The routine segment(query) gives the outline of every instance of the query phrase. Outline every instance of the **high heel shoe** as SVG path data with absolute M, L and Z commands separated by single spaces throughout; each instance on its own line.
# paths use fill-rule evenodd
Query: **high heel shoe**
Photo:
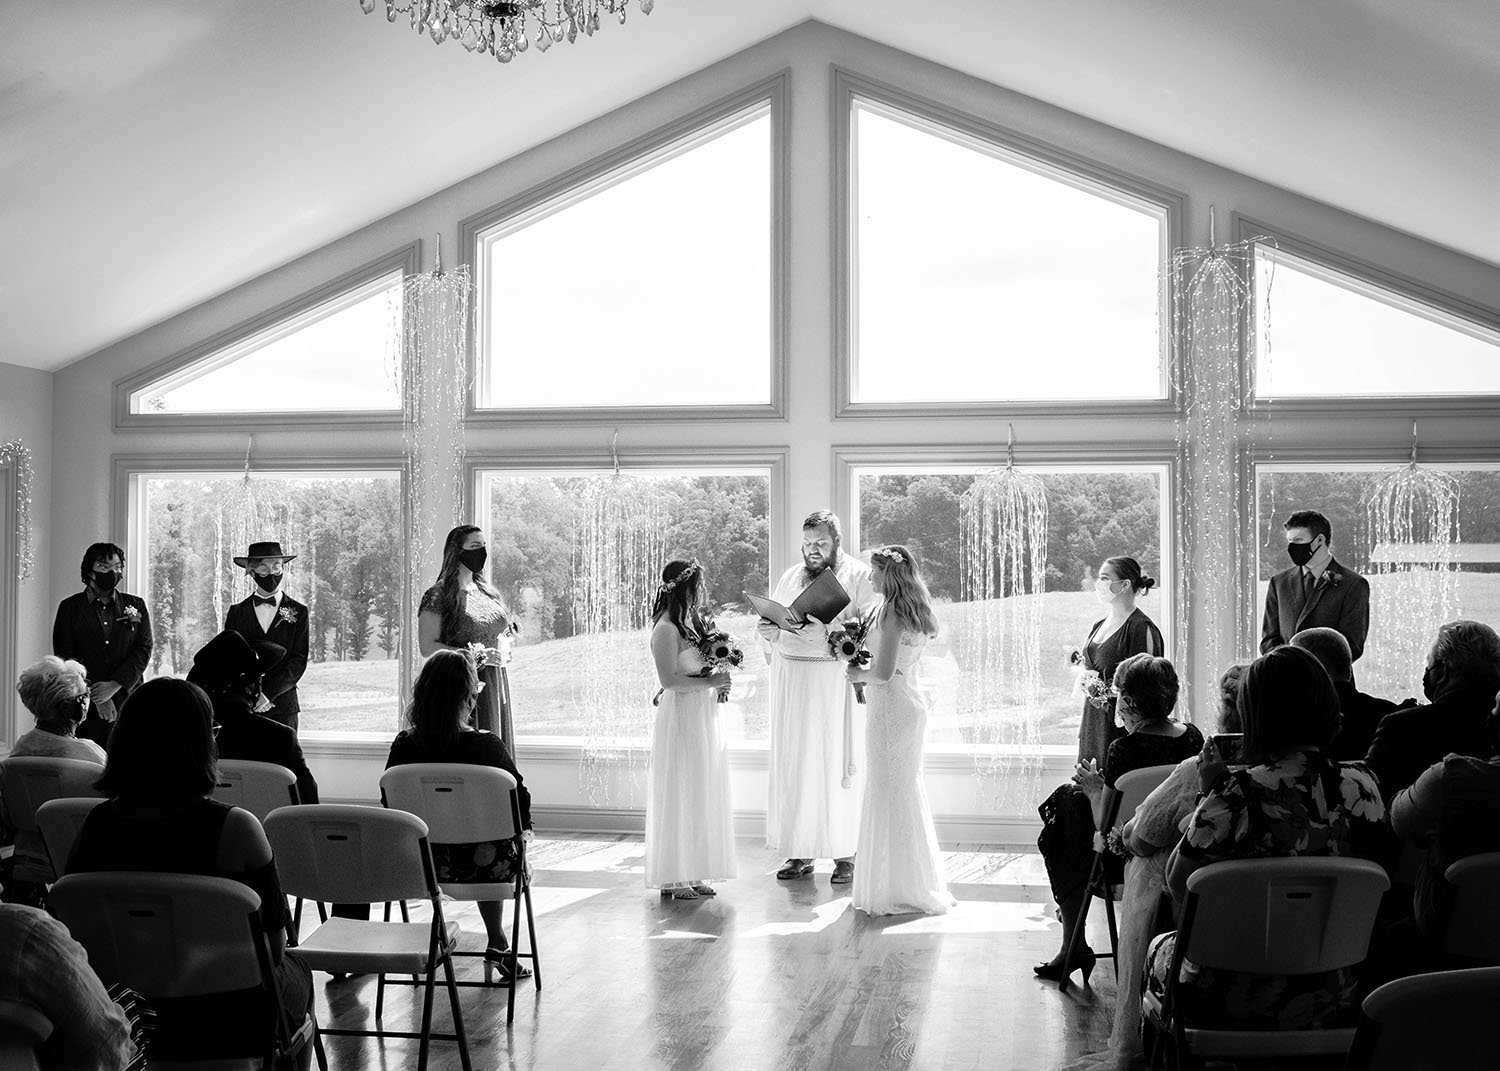
M 507 948 L 498 948 L 490 947 L 484 951 L 484 972 L 486 985 L 495 985 L 499 987 L 509 987 L 513 981 L 510 966 L 511 951 Z M 516 964 L 515 976 L 524 979 L 531 977 L 533 972 L 518 960 Z M 494 978 L 498 973 L 498 981 Z
M 1092 949 L 1084 948 L 1077 956 L 1073 968 L 1081 972 L 1083 985 L 1087 988 L 1093 970 L 1097 962 L 1097 955 Z M 1063 959 L 1057 959 L 1037 964 L 1033 968 L 1034 974 L 1041 979 L 1055 982 L 1063 980 Z

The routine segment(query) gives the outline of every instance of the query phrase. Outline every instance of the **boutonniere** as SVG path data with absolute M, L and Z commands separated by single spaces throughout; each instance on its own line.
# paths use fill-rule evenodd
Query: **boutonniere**
M 127 621 L 132 624 L 138 624 L 141 619 L 141 613 L 139 609 L 132 605 L 126 605 L 117 619 Z
M 1342 578 L 1340 573 L 1330 568 L 1324 572 L 1322 579 L 1322 584 L 1330 588 L 1339 586 L 1341 582 Z
M 291 607 L 283 604 L 279 607 L 277 617 L 289 624 L 295 624 L 298 619 L 297 611 Z

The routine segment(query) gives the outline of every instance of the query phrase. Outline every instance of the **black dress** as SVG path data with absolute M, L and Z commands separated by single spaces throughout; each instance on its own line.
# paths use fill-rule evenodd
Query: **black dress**
M 1159 629 L 1144 612 L 1137 607 L 1116 631 L 1101 641 L 1094 640 L 1105 619 L 1095 622 L 1082 652 L 1084 668 L 1098 673 L 1105 684 L 1109 685 L 1120 662 L 1136 654 L 1149 653 L 1158 656 L 1164 653 L 1164 641 Z M 1115 723 L 1115 703 L 1112 697 L 1099 705 L 1085 697 L 1079 732 L 1078 762 L 1086 764 L 1093 758 L 1102 769 L 1111 743 L 1125 733 Z
M 70 872 L 133 871 L 176 873 L 228 878 L 246 885 L 260 897 L 260 920 L 268 936 L 286 927 L 287 911 L 274 861 L 248 872 L 226 873 L 217 864 L 217 854 L 230 806 L 208 798 L 194 798 L 182 811 L 146 819 L 121 813 L 116 800 L 109 800 L 92 810 L 81 829 L 70 860 Z M 258 987 L 224 994 L 152 1000 L 158 1019 L 150 1042 L 152 1059 L 187 1060 L 212 1055 L 237 1054 L 256 1055 L 264 1050 L 265 1030 L 273 1015 L 266 992 Z M 311 970 L 292 952 L 285 952 L 275 967 L 284 1006 L 294 1024 L 301 1021 L 312 1005 Z
M 1082 888 L 1087 881 L 1093 858 L 1094 817 L 1088 796 L 1072 782 L 1058 787 L 1038 808 L 1044 823 L 1037 844 L 1044 860 L 1055 900 L 1059 903 Z M 1175 765 L 1201 751 L 1204 743 L 1201 730 L 1189 723 L 1181 735 L 1172 737 L 1137 732 L 1122 736 L 1110 746 L 1104 771 L 1105 783 L 1113 788 L 1118 778 L 1131 771 L 1158 765 Z M 1123 858 L 1110 855 L 1107 879 L 1112 885 L 1123 881 Z

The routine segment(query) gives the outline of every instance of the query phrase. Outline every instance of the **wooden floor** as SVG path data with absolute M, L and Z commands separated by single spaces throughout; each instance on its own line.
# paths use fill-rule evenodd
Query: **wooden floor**
M 739 842 L 740 879 L 721 885 L 718 898 L 693 902 L 664 901 L 642 885 L 643 844 L 639 836 L 577 835 L 535 841 L 535 898 L 545 986 L 539 994 L 528 981 L 518 993 L 515 1024 L 505 1030 L 505 990 L 460 990 L 474 1068 L 771 1071 L 806 1069 L 1052 1069 L 1105 1044 L 1115 984 L 1107 963 L 1096 969 L 1093 990 L 1063 993 L 1034 979 L 1030 965 L 1053 954 L 1059 935 L 1039 857 L 966 846 L 943 854 L 958 907 L 947 916 L 871 919 L 850 909 L 847 887 L 830 886 L 826 860 L 811 880 L 780 882 L 773 875 L 780 862 L 755 841 Z M 366 976 L 338 981 L 314 974 L 319 1022 L 329 1026 L 367 1026 L 373 1014 L 375 980 Z M 333 1070 L 416 1067 L 416 1041 L 327 1038 L 328 1063 Z M 420 1007 L 410 986 L 387 989 L 385 1026 L 415 1030 Z M 465 931 L 459 947 L 482 948 L 484 930 L 471 904 L 444 907 Z M 437 1071 L 460 1068 L 456 1044 L 435 1041 L 429 1066 Z M 1090 936 L 1096 948 L 1108 948 L 1102 911 L 1096 911 Z M 436 1026 L 448 1030 L 447 1001 L 438 994 Z M 479 977 L 478 961 L 460 960 L 460 977 Z

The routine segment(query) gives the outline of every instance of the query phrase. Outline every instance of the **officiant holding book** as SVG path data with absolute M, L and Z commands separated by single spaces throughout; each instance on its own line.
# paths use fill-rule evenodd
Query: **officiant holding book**
M 870 615 L 876 601 L 868 565 L 841 552 L 841 525 L 837 515 L 822 509 L 807 517 L 802 527 L 801 562 L 782 575 L 771 595 L 778 604 L 796 609 L 798 598 L 822 578 L 817 594 L 834 589 L 829 580 L 835 580 L 849 601 L 836 611 L 836 602 L 818 601 L 794 630 L 762 618 L 758 630 L 770 647 L 768 847 L 789 857 L 776 876 L 785 881 L 811 876 L 815 859 L 828 858 L 834 860 L 833 884 L 852 882 L 863 786 L 861 773 L 848 774 L 852 764 L 864 757 L 864 708 L 856 704 L 842 664 L 833 657 L 826 642 L 829 626 Z

